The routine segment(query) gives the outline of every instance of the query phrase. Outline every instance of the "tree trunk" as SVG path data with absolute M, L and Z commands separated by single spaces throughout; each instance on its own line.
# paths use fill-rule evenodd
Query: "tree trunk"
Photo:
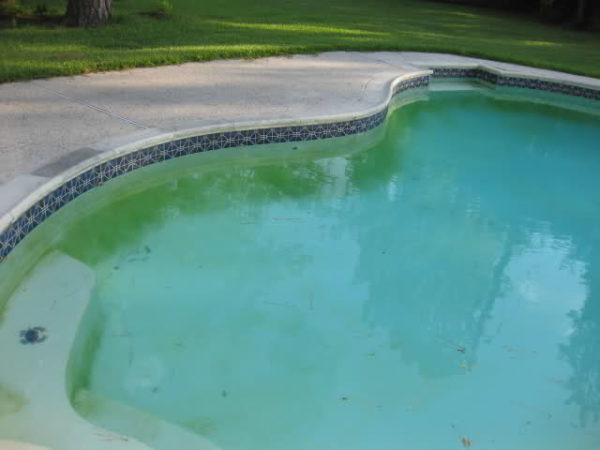
M 578 0 L 575 18 L 575 24 L 578 26 L 583 26 L 585 22 L 586 17 L 585 14 L 587 0 Z
M 82 27 L 93 27 L 105 24 L 110 17 L 111 14 L 112 0 L 68 0 L 66 16 L 67 22 L 69 25 Z

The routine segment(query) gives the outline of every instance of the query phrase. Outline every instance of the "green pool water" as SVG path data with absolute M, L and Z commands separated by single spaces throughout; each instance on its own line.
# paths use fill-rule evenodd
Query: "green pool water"
M 600 449 L 600 118 L 544 104 L 494 98 L 476 91 L 435 92 L 390 114 L 384 128 L 365 138 L 313 144 L 309 152 L 301 145 L 260 157 L 261 149 L 246 148 L 190 157 L 138 171 L 80 198 L 35 230 L 36 249 L 57 250 L 93 268 L 96 284 L 71 354 L 67 387 L 75 409 L 88 420 L 153 445 L 152 433 L 140 426 L 129 430 L 123 421 L 112 421 L 94 405 L 103 399 L 147 413 L 196 433 L 221 450 L 438 450 L 462 448 L 512 450 Z

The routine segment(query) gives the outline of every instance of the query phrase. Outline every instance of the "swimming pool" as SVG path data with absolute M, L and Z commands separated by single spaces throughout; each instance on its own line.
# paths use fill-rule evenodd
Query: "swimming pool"
M 43 222 L 12 250 L 0 267 L 4 297 L 10 296 L 0 329 L 0 344 L 15 366 L 3 370 L 0 391 L 0 436 L 60 448 L 81 448 L 82 438 L 94 439 L 87 448 L 309 449 L 437 449 L 441 448 L 594 449 L 600 445 L 600 298 L 596 295 L 600 246 L 599 117 L 588 103 L 580 101 L 580 111 L 562 107 L 560 95 L 543 94 L 520 100 L 511 89 L 496 92 L 483 85 L 462 83 L 431 90 L 420 89 L 397 99 L 404 104 L 361 134 L 323 141 L 274 144 L 193 155 L 140 169 L 81 196 Z M 52 412 L 69 406 L 79 413 L 68 417 L 87 428 L 76 437 L 53 425 L 65 418 Z M 34 426 L 23 421 L 24 413 L 46 425 Z M 65 383 L 70 405 L 65 405 L 59 391 Z M 26 364 L 32 358 L 44 362 L 31 371 Z

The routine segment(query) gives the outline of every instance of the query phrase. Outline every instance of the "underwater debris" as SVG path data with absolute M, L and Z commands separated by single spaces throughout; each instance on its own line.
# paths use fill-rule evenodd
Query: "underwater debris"
M 31 327 L 25 330 L 21 330 L 19 334 L 20 336 L 20 342 L 25 345 L 32 344 L 41 343 L 47 339 L 47 330 L 43 327 L 37 326 L 35 327 Z

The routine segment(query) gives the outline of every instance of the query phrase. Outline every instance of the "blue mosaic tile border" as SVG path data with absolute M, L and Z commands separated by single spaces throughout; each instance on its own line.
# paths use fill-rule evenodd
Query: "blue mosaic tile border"
M 360 119 L 324 124 L 266 128 L 206 134 L 176 140 L 148 147 L 116 158 L 96 166 L 68 181 L 45 196 L 7 227 L 0 235 L 0 264 L 19 242 L 38 225 L 65 205 L 87 191 L 111 179 L 148 165 L 191 154 L 220 149 L 274 143 L 294 142 L 326 139 L 363 133 L 379 126 L 386 119 L 387 107 L 373 115 Z M 431 68 L 433 78 L 475 78 L 499 86 L 504 86 L 539 90 L 576 96 L 594 100 L 600 100 L 600 90 L 545 80 L 498 75 L 481 68 Z M 392 96 L 410 89 L 429 85 L 430 76 L 419 76 L 398 83 L 394 88 Z
M 528 78 L 524 78 L 511 76 L 503 76 L 478 68 L 465 69 L 463 68 L 431 68 L 433 78 L 475 78 L 499 86 L 513 87 L 539 90 L 569 95 L 595 100 L 600 100 L 600 90 L 573 85 L 565 83 Z
M 0 264 L 20 241 L 48 217 L 79 196 L 93 188 L 101 185 L 111 179 L 142 167 L 179 157 L 209 151 L 233 147 L 240 147 L 264 144 L 309 141 L 346 136 L 362 133 L 375 128 L 383 123 L 387 115 L 388 107 L 370 116 L 359 119 L 323 124 L 267 128 L 213 133 L 184 138 L 147 147 L 102 163 L 73 178 L 46 195 L 11 224 L 0 235 Z M 430 76 L 426 75 L 402 81 L 394 87 L 393 95 L 411 89 L 429 85 Z

